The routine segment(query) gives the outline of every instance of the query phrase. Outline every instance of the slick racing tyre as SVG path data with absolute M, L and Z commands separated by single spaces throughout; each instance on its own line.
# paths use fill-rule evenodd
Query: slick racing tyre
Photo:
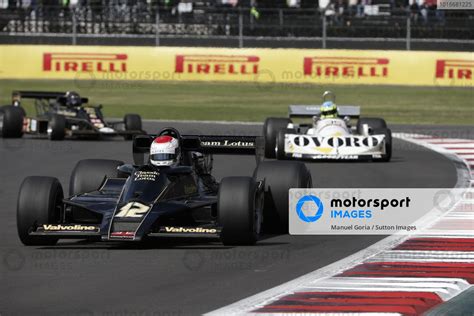
M 66 119 L 64 116 L 56 114 L 52 114 L 49 120 L 48 125 L 48 131 L 47 129 L 49 139 L 52 140 L 62 140 L 65 138 L 66 130 Z
M 99 189 L 105 178 L 116 178 L 120 177 L 117 167 L 124 164 L 122 161 L 115 160 L 95 159 L 85 159 L 87 160 L 82 160 L 77 163 L 71 175 L 70 180 L 69 192 L 71 196 L 83 193 L 94 191 Z
M 357 134 L 362 135 L 364 134 L 363 127 L 364 124 L 367 124 L 372 131 L 377 130 L 387 129 L 387 125 L 384 119 L 380 118 L 362 118 L 358 120 L 357 125 Z
M 17 228 L 19 237 L 22 243 L 26 245 L 53 245 L 57 243 L 58 238 L 49 236 L 30 236 L 29 233 L 41 224 L 54 224 L 59 223 L 62 208 L 63 190 L 61 185 L 56 178 L 48 177 L 31 176 L 26 178 L 21 185 L 17 205 Z
M 265 180 L 264 197 L 263 220 L 263 230 L 267 233 L 288 233 L 289 189 L 294 188 L 312 188 L 312 179 L 311 174 L 304 163 L 293 161 L 264 161 L 258 165 L 254 172 L 254 177 L 256 181 Z
M 374 130 L 373 134 L 377 135 L 378 134 L 384 134 L 385 136 L 385 152 L 380 159 L 376 159 L 375 161 L 384 162 L 388 162 L 391 160 L 392 154 L 392 134 L 390 129 L 386 128 L 384 129 L 378 130 Z
M 140 116 L 136 114 L 126 114 L 124 118 L 125 130 L 128 131 L 141 131 L 142 129 L 142 120 Z M 133 139 L 133 135 L 127 135 L 123 137 L 127 140 L 129 140 Z
M 0 135 L 4 138 L 19 138 L 23 136 L 23 128 L 24 112 L 23 108 L 10 105 L 0 107 Z
M 228 177 L 223 179 L 219 186 L 218 201 L 218 215 L 219 223 L 222 227 L 221 235 L 221 239 L 224 245 L 251 245 L 256 243 L 260 234 L 261 227 L 262 213 L 263 197 L 258 191 L 257 184 L 253 178 L 249 177 Z
M 289 118 L 266 118 L 263 128 L 264 146 L 264 150 L 265 158 L 276 158 L 276 154 L 275 151 L 278 133 L 281 130 L 287 128 L 288 124 L 292 122 Z
M 285 154 L 285 135 L 288 134 L 295 134 L 297 133 L 295 129 L 282 129 L 277 133 L 276 144 L 276 159 L 279 160 L 283 160 L 287 159 L 286 155 Z

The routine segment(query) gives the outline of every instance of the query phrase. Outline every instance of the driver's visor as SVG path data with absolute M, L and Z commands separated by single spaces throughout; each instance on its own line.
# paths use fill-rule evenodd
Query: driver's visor
M 325 110 L 320 113 L 324 116 L 332 115 L 336 115 L 337 113 L 337 108 L 330 110 L 325 111 L 327 110 Z
M 80 105 L 81 103 L 81 98 L 76 96 L 72 96 L 71 98 L 70 96 L 69 103 L 71 105 Z
M 159 154 L 154 154 L 150 155 L 150 160 L 155 161 L 164 161 L 175 160 L 176 158 L 176 154 L 164 153 L 157 153 Z

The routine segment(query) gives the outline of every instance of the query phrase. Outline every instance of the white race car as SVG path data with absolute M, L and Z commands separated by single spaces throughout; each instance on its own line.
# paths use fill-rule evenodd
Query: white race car
M 391 132 L 383 118 L 360 118 L 360 106 L 338 106 L 339 117 L 320 119 L 320 106 L 306 105 L 289 105 L 289 118 L 266 118 L 263 130 L 266 158 L 289 159 L 322 160 L 349 160 L 390 161 L 392 153 L 392 139 Z M 312 124 L 299 124 L 293 123 L 292 118 L 312 118 Z M 350 126 L 351 120 L 358 120 L 354 127 Z

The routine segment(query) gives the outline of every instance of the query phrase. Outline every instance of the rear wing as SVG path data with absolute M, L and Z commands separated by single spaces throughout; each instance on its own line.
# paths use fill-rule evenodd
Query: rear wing
M 21 99 L 33 99 L 52 100 L 65 101 L 65 98 L 66 92 L 57 92 L 35 91 L 13 91 L 12 94 L 12 102 L 13 104 L 22 102 L 21 101 Z M 81 98 L 82 103 L 88 103 L 88 98 Z
M 321 114 L 319 105 L 289 105 L 289 118 L 301 118 L 317 116 Z M 360 118 L 360 106 L 346 105 L 337 106 L 340 117 L 348 117 L 356 119 Z
M 181 148 L 183 152 L 200 152 L 204 154 L 217 154 L 240 155 L 254 155 L 258 157 L 263 155 L 263 138 L 260 136 L 231 136 L 197 135 L 181 135 Z M 158 135 L 136 135 L 133 141 L 133 157 L 135 165 L 143 165 L 145 162 L 145 154 L 148 154 L 150 149 L 151 144 Z

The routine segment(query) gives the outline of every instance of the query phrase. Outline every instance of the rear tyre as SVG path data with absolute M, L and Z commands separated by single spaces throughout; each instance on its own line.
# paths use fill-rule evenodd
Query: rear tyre
M 19 237 L 22 243 L 26 245 L 55 245 L 59 238 L 50 236 L 30 236 L 29 233 L 40 225 L 45 224 L 55 224 L 59 223 L 62 208 L 63 190 L 61 185 L 56 178 L 33 176 L 25 179 L 21 185 L 17 205 L 17 229 Z
M 254 178 L 258 181 L 265 180 L 265 193 L 263 213 L 263 229 L 265 232 L 278 233 L 288 233 L 289 189 L 294 188 L 312 188 L 312 179 L 311 174 L 304 163 L 293 161 L 264 161 L 258 165 L 254 172 Z
M 218 217 L 220 225 L 222 225 L 221 238 L 224 245 L 252 245 L 257 242 L 260 232 L 262 216 L 261 211 L 261 207 L 263 203 L 262 196 L 258 193 L 256 181 L 250 177 L 229 177 L 223 179 L 219 186 L 218 201 Z
M 362 118 L 358 120 L 357 125 L 357 133 L 360 135 L 364 134 L 363 133 L 363 124 L 367 124 L 372 131 L 377 130 L 387 129 L 387 125 L 384 119 L 380 118 Z
M 95 159 L 86 159 L 78 162 L 72 172 L 70 179 L 69 192 L 71 196 L 82 193 L 91 192 L 99 189 L 105 178 L 116 178 L 121 177 L 117 167 L 124 164 L 122 161 L 115 160 Z
M 140 116 L 136 114 L 126 114 L 124 118 L 125 130 L 128 131 L 141 131 L 142 129 L 142 120 Z M 131 140 L 133 139 L 133 135 L 126 135 L 123 137 L 127 140 Z
M 263 128 L 264 144 L 264 148 L 265 158 L 276 158 L 276 154 L 275 150 L 276 146 L 277 138 L 279 131 L 287 128 L 288 124 L 293 122 L 287 118 L 266 118 Z
M 19 138 L 23 136 L 23 131 L 24 111 L 21 107 L 11 106 L 13 105 L 9 105 L 0 107 L 0 135 L 4 138 Z
M 52 114 L 48 123 L 48 131 L 47 129 L 49 139 L 52 140 L 63 140 L 65 137 L 66 131 L 66 119 L 64 116 L 56 114 Z

